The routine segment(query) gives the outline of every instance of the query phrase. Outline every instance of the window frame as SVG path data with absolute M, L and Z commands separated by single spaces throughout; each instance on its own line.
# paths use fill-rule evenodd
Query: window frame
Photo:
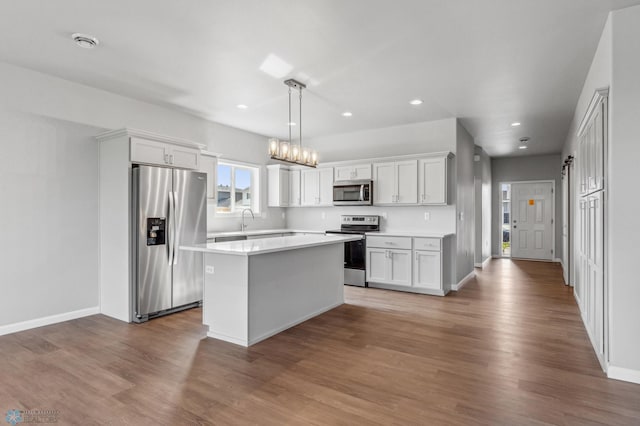
M 249 208 L 253 211 L 254 215 L 258 215 L 262 213 L 261 202 L 261 177 L 262 171 L 260 165 L 232 160 L 226 160 L 218 159 L 216 166 L 215 173 L 216 182 L 215 186 L 214 211 L 215 216 L 224 217 L 238 217 L 242 215 L 242 210 L 236 210 L 235 189 L 236 169 L 238 168 L 251 170 L 251 178 L 250 191 L 251 197 L 249 206 L 244 208 Z M 218 211 L 218 205 L 219 171 L 221 165 L 230 167 L 231 171 L 230 188 L 230 212 Z

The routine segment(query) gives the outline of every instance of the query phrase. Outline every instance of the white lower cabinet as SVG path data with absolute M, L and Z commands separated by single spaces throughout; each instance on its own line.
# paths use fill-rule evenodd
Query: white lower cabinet
M 373 287 L 444 296 L 448 293 L 451 287 L 452 271 L 452 262 L 445 259 L 453 259 L 455 247 L 452 234 L 440 238 L 430 237 L 390 236 L 375 236 L 367 236 L 366 265 L 366 281 Z
M 374 248 L 367 248 L 367 263 L 366 278 L 368 282 L 373 282 L 404 286 L 411 286 L 411 250 L 407 250 Z
M 432 251 L 414 250 L 414 270 L 413 285 L 418 288 L 422 288 L 438 290 L 441 288 L 441 253 Z

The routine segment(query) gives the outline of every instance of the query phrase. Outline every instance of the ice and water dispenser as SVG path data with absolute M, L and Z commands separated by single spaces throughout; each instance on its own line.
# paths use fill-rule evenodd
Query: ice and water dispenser
M 147 246 L 164 245 L 165 243 L 166 218 L 147 218 Z

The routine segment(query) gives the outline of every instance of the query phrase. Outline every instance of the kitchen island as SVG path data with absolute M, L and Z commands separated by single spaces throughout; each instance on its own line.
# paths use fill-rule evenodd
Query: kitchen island
M 203 304 L 203 323 L 209 327 L 208 336 L 245 346 L 249 346 L 340 305 L 344 302 L 344 274 L 343 270 L 344 254 L 344 243 L 363 238 L 359 235 L 317 235 L 298 235 L 218 243 L 211 243 L 180 247 L 180 249 L 204 253 L 205 274 Z

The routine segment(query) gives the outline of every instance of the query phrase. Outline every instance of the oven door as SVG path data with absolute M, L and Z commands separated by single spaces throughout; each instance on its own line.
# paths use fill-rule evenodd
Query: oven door
M 365 250 L 365 240 L 363 239 L 361 240 L 353 241 L 345 243 L 344 252 L 344 268 L 354 269 L 365 270 L 365 259 L 366 255 Z
M 371 189 L 372 185 L 371 181 L 354 181 L 352 182 L 343 182 L 334 184 L 333 189 L 333 205 L 372 205 Z

